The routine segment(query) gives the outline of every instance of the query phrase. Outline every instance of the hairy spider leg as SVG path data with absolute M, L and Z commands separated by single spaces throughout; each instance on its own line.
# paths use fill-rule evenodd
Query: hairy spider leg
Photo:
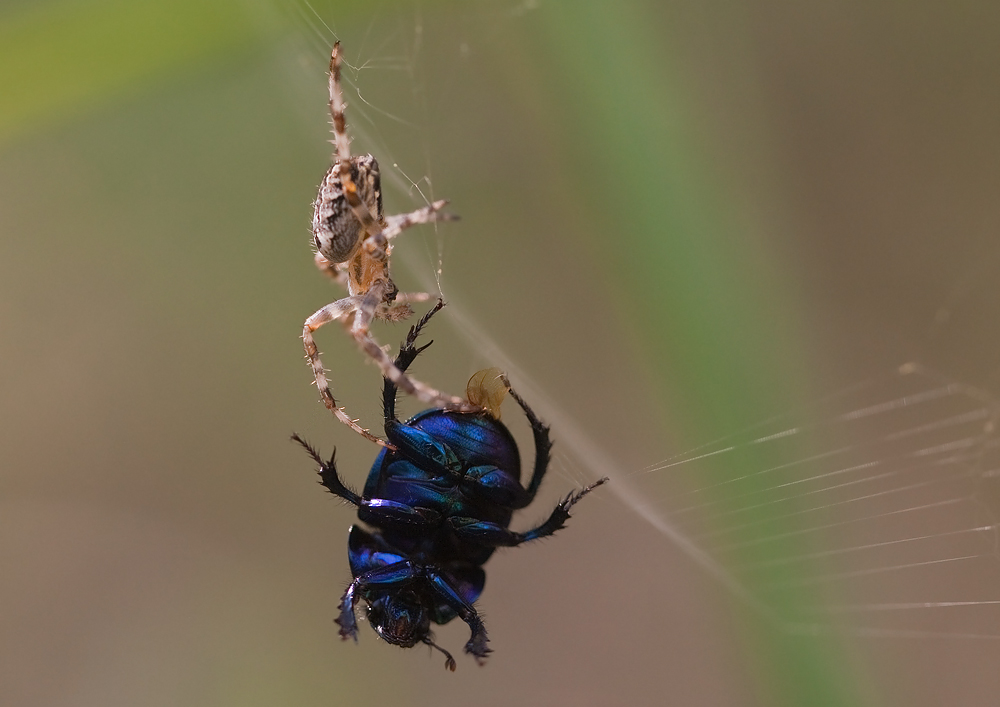
M 459 397 L 446 394 L 407 376 L 395 365 L 393 359 L 383 350 L 369 333 L 369 327 L 375 317 L 377 304 L 382 298 L 374 298 L 371 291 L 365 295 L 351 325 L 351 334 L 362 348 L 380 367 L 383 377 L 392 380 L 395 385 L 406 393 L 433 407 L 469 413 L 482 412 L 481 408 Z M 376 291 L 385 286 L 377 282 L 372 289 Z
M 332 392 L 312 333 L 328 322 L 339 319 L 365 353 L 377 363 L 384 377 L 406 393 L 433 407 L 471 413 L 480 412 L 480 408 L 459 397 L 448 395 L 408 376 L 394 364 L 393 360 L 379 345 L 370 333 L 369 328 L 383 299 L 385 284 L 377 281 L 366 294 L 347 297 L 323 307 L 306 320 L 302 336 L 307 357 L 310 363 L 319 393 L 326 407 L 334 413 L 339 420 L 366 438 L 383 446 L 392 446 L 359 425 L 337 404 Z
M 388 256 L 388 241 L 410 226 L 420 223 L 458 219 L 454 215 L 437 213 L 448 202 L 441 200 L 407 214 L 390 217 L 381 223 L 375 218 L 359 195 L 351 174 L 351 161 L 350 140 L 347 134 L 345 111 L 346 105 L 343 99 L 340 76 L 341 58 L 340 43 L 336 42 L 332 51 L 329 69 L 329 108 L 332 120 L 338 170 L 344 195 L 352 211 L 362 226 L 366 236 L 363 246 L 376 259 L 387 264 Z
M 338 406 L 330 388 L 325 369 L 322 363 L 312 332 L 327 322 L 337 319 L 348 320 L 350 314 L 358 309 L 358 301 L 364 296 L 350 296 L 327 305 L 319 310 L 306 320 L 302 336 L 307 358 L 311 366 L 317 388 L 324 405 L 342 422 L 356 432 L 373 442 L 385 446 L 386 442 L 359 425 L 357 421 L 348 416 L 344 409 Z
M 348 204 L 366 233 L 373 234 L 381 232 L 380 227 L 359 195 L 350 173 L 350 141 L 346 130 L 345 107 L 340 82 L 341 56 L 339 41 L 334 44 L 329 65 L 329 108 L 333 125 L 334 141 L 342 188 Z M 376 236 L 376 243 L 382 246 L 383 254 L 385 247 L 384 237 Z

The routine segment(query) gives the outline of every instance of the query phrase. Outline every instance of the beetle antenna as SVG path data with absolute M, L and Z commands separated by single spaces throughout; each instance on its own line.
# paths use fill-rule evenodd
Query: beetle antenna
M 446 659 L 445 668 L 453 672 L 455 671 L 457 666 L 456 662 L 450 653 L 446 650 L 434 643 L 429 636 L 423 638 L 423 643 L 441 652 L 445 655 Z

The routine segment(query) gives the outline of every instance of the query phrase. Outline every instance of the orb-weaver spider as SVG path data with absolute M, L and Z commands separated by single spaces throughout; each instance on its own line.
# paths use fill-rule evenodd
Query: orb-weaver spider
M 441 200 L 409 213 L 386 217 L 383 212 L 379 167 L 372 155 L 352 157 L 344 113 L 345 108 L 340 83 L 341 52 L 339 42 L 333 46 L 329 68 L 329 103 L 335 147 L 334 162 L 324 177 L 314 204 L 312 231 L 317 266 L 346 288 L 349 295 L 321 308 L 305 321 L 302 336 L 307 357 L 323 402 L 341 421 L 366 438 L 383 446 L 391 446 L 363 428 L 338 405 L 332 393 L 313 335 L 318 328 L 332 321 L 339 321 L 367 355 L 377 363 L 383 376 L 404 392 L 435 408 L 463 412 L 480 412 L 481 408 L 462 398 L 443 393 L 406 375 L 372 337 L 369 329 L 373 320 L 400 321 L 412 315 L 410 303 L 430 299 L 426 293 L 400 293 L 390 277 L 389 262 L 393 238 L 410 226 L 423 223 L 453 220 L 458 217 L 440 211 L 448 202 Z

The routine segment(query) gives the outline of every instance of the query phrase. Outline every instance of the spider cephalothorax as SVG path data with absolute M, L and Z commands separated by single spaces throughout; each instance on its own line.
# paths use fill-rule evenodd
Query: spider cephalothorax
M 376 319 L 399 321 L 411 315 L 410 303 L 430 299 L 426 293 L 400 293 L 390 277 L 389 266 L 392 239 L 408 227 L 422 223 L 451 220 L 456 217 L 440 212 L 447 202 L 438 201 L 409 213 L 387 217 L 383 213 L 380 174 L 377 162 L 371 155 L 351 156 L 340 82 L 341 53 L 338 42 L 333 48 L 329 70 L 330 109 L 335 145 L 334 163 L 325 174 L 315 201 L 312 230 L 317 266 L 348 289 L 348 296 L 323 307 L 307 319 L 303 328 L 303 343 L 323 402 L 340 420 L 365 437 L 382 445 L 388 444 L 361 427 L 338 406 L 333 395 L 312 333 L 328 322 L 339 320 L 359 345 L 379 366 L 383 375 L 405 392 L 432 406 L 455 411 L 475 412 L 481 409 L 462 398 L 445 394 L 407 376 L 398 368 L 370 334 L 370 325 Z

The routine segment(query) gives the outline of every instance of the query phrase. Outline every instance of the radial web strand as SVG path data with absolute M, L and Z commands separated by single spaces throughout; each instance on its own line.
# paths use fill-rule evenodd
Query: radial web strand
M 792 630 L 848 629 L 868 635 L 1000 638 L 1000 558 L 997 547 L 1000 459 L 995 431 L 996 403 L 982 391 L 940 378 L 910 363 L 890 376 L 854 387 L 794 413 L 784 415 L 646 469 L 631 477 L 674 526 L 733 576 L 749 595 Z

